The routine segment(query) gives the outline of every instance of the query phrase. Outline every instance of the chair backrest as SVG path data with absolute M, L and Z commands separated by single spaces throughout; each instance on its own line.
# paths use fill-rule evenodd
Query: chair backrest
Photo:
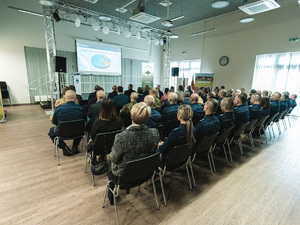
M 109 154 L 113 145 L 115 138 L 116 134 L 117 134 L 123 131 L 121 130 L 118 130 L 109 132 L 102 133 L 98 133 L 96 136 L 95 140 L 94 140 L 92 149 L 94 156 L 98 155 Z
M 160 135 L 160 140 L 162 140 L 163 136 L 163 134 L 164 126 L 162 124 L 158 125 L 157 127 L 155 127 L 158 131 Z
M 58 135 L 59 137 L 63 137 L 70 138 L 82 135 L 82 137 L 85 133 L 86 127 L 85 120 L 83 119 L 79 120 L 67 121 L 64 121 L 60 122 L 59 126 Z
M 283 118 L 289 113 L 291 112 L 289 111 L 293 108 L 288 108 L 282 116 L 281 119 L 285 119 Z
M 259 127 L 258 128 L 262 127 L 265 122 L 269 117 L 269 115 L 265 116 L 263 116 L 259 119 L 255 125 L 255 127 Z
M 157 153 L 138 159 L 127 162 L 123 174 L 120 178 L 119 183 L 128 184 L 133 183 L 137 183 L 136 187 L 137 185 L 138 187 L 139 183 L 143 183 L 150 178 L 153 174 L 157 167 L 159 156 L 160 153 Z
M 225 141 L 229 136 L 231 132 L 234 127 L 235 126 L 228 128 L 224 129 L 221 133 L 219 133 L 216 139 L 215 143 L 220 144 L 225 142 Z
M 7 85 L 5 81 L 0 81 L 0 84 L 1 90 L 7 90 Z
M 172 130 L 178 127 L 179 127 L 180 123 L 178 120 L 174 120 L 172 121 L 168 121 L 164 126 L 164 137 L 167 137 Z
M 207 136 L 203 137 L 203 139 L 198 143 L 196 143 L 196 147 L 195 148 L 194 153 L 206 152 L 210 150 L 210 147 L 214 145 L 216 139 L 219 133 L 217 133 L 210 136 Z
M 279 113 L 277 113 L 275 114 L 271 116 L 269 116 L 268 120 L 267 118 L 267 123 L 265 124 L 269 125 L 273 122 L 275 118 Z
M 249 123 L 245 128 L 244 132 L 248 133 L 251 132 L 255 124 L 257 123 L 258 119 L 252 119 Z
M 165 166 L 166 166 L 166 170 L 173 170 L 178 168 L 185 164 L 192 153 L 192 149 L 189 148 L 188 144 L 184 144 L 186 145 L 175 146 L 169 153 Z
M 277 122 L 279 121 L 286 112 L 288 110 L 283 110 L 285 111 L 281 111 L 275 118 L 274 121 Z
M 241 124 L 238 128 L 234 128 L 236 129 L 234 132 L 233 137 L 235 138 L 240 137 L 241 133 L 242 135 L 245 129 L 249 123 L 250 122 L 243 124 Z

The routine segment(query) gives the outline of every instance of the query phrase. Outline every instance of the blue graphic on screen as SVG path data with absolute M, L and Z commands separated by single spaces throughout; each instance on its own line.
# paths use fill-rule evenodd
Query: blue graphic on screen
M 111 61 L 109 57 L 106 56 L 101 54 L 97 54 L 97 55 L 92 56 L 91 61 L 94 66 L 98 68 L 103 69 L 107 68 L 111 65 Z

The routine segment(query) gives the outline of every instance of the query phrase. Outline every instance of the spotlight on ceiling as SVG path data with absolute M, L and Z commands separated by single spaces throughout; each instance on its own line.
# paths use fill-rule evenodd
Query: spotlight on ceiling
M 99 31 L 100 27 L 99 23 L 97 22 L 96 22 L 92 24 L 92 27 L 94 31 Z
M 102 30 L 104 34 L 108 34 L 110 30 L 108 26 L 106 25 L 108 24 L 105 24 Z
M 245 17 L 240 19 L 240 23 L 249 23 L 253 21 L 254 21 L 254 17 Z
M 75 26 L 78 27 L 80 26 L 81 22 L 80 18 L 78 16 L 75 20 Z
M 58 10 L 54 10 L 56 11 L 53 13 L 53 17 L 57 23 L 58 22 L 61 20 L 61 19 L 58 13 Z
M 101 15 L 97 18 L 103 21 L 108 22 L 112 20 L 110 17 L 103 15 Z
M 54 4 L 55 3 L 51 0 L 39 0 L 39 3 L 45 6 L 53 6 Z
M 213 8 L 218 8 L 216 9 L 220 8 L 224 8 L 228 6 L 229 5 L 229 1 L 225 0 L 217 0 L 213 2 L 212 5 Z

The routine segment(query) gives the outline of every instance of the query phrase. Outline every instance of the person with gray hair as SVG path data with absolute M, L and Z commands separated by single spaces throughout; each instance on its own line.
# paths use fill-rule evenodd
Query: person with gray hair
M 167 124 L 167 122 L 177 120 L 177 115 L 178 107 L 179 107 L 177 103 L 177 94 L 173 92 L 169 92 L 168 95 L 168 99 L 169 103 L 168 107 L 165 108 L 162 112 L 162 121 L 163 125 Z
M 150 95 L 146 95 L 148 96 L 145 96 L 144 101 L 148 107 L 149 106 L 151 109 L 151 115 L 147 122 L 145 124 L 146 126 L 151 128 L 156 127 L 158 127 L 161 123 L 161 114 L 157 111 L 153 109 L 154 99 L 154 97 Z
M 233 110 L 233 112 L 235 116 L 235 127 L 239 127 L 242 124 L 248 123 L 250 120 L 250 114 L 248 106 L 249 105 L 245 105 L 245 103 L 247 100 L 246 96 L 243 94 L 239 94 L 241 95 L 237 95 L 234 100 L 234 103 L 236 107 Z
M 265 90 L 263 90 L 262 95 L 264 97 L 269 97 L 269 91 Z
M 221 109 L 223 113 L 217 117 L 220 122 L 220 132 L 223 130 L 234 126 L 235 122 L 235 118 L 233 112 L 234 103 L 232 98 L 228 97 L 225 97 L 221 102 Z
M 261 96 L 259 94 L 255 93 L 251 95 L 251 99 L 250 101 L 251 105 L 249 106 L 250 116 L 250 120 L 255 120 L 255 119 L 259 120 L 261 118 L 262 114 L 262 109 L 260 105 L 261 101 Z
M 270 117 L 280 112 L 280 102 L 279 102 L 281 95 L 279 92 L 274 92 L 271 97 L 271 104 L 270 113 Z
M 191 105 L 190 98 L 190 92 L 189 91 L 185 91 L 183 94 L 184 99 L 182 103 L 183 104 Z
M 99 118 L 100 110 L 100 106 L 102 102 L 106 97 L 105 92 L 102 90 L 100 90 L 96 92 L 97 102 L 93 104 L 89 107 L 88 114 L 87 114 L 90 119 L 90 120 L 87 125 L 87 131 L 90 132 L 92 128 L 94 121 Z

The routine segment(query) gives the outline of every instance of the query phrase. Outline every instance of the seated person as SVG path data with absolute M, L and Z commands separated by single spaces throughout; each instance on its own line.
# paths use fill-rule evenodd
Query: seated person
M 55 106 L 54 104 L 55 108 L 56 108 L 60 106 L 65 104 L 66 102 L 66 98 L 64 97 L 67 90 L 68 91 L 70 88 L 68 86 L 64 86 L 61 90 L 62 96 L 62 98 L 58 99 L 55 101 Z
M 58 133 L 60 122 L 67 121 L 78 120 L 82 119 L 86 120 L 87 117 L 83 107 L 75 103 L 76 99 L 76 93 L 72 90 L 68 90 L 65 94 L 66 104 L 60 106 L 55 109 L 52 122 L 57 126 L 55 127 L 51 127 L 49 132 L 48 134 L 53 142 Z M 65 156 L 70 156 L 70 155 L 78 153 L 78 146 L 82 138 L 78 138 L 73 140 L 73 146 L 71 150 L 62 139 L 59 142 L 58 147 L 62 149 Z
M 255 119 L 259 120 L 261 118 L 262 114 L 262 109 L 260 104 L 261 102 L 261 96 L 259 94 L 255 93 L 251 95 L 251 96 L 250 104 L 252 105 L 249 105 L 250 116 L 250 120 L 255 120 Z
M 162 122 L 164 126 L 165 124 L 166 126 L 167 122 L 177 120 L 177 115 L 178 107 L 179 107 L 177 103 L 177 94 L 173 92 L 169 92 L 168 96 L 169 106 L 165 108 L 162 112 Z
M 178 88 L 177 97 L 178 95 L 178 104 L 180 105 L 184 99 L 183 95 L 183 91 L 184 89 L 182 85 L 179 85 Z
M 225 129 L 229 128 L 234 127 L 235 122 L 235 118 L 233 112 L 234 102 L 232 98 L 226 97 L 222 99 L 221 104 L 221 109 L 223 113 L 217 117 L 219 119 L 220 123 L 220 131 L 222 131 Z
M 85 106 L 86 111 L 88 112 L 90 106 L 95 103 L 97 102 L 96 92 L 100 90 L 103 90 L 104 92 L 104 89 L 98 85 L 95 85 L 94 90 L 94 92 L 90 93 L 88 99 L 88 104 L 86 105 Z
M 87 127 L 87 131 L 90 132 L 92 128 L 94 121 L 99 118 L 100 108 L 101 103 L 105 98 L 105 92 L 102 90 L 100 90 L 96 92 L 97 102 L 93 104 L 89 107 L 88 113 L 87 116 L 91 119 L 88 122 Z
M 114 85 L 112 87 L 112 91 L 113 92 L 109 93 L 107 97 L 111 99 L 112 99 L 119 94 L 117 92 L 117 87 L 118 86 Z
M 196 132 L 195 127 L 194 129 L 192 120 L 193 114 L 193 112 L 190 106 L 185 104 L 182 104 L 178 109 L 177 118 L 180 122 L 180 126 L 172 131 L 171 132 L 168 137 L 164 142 L 162 140 L 159 144 L 159 146 L 158 150 L 161 154 L 160 159 L 160 161 L 166 162 L 165 161 L 169 153 L 173 148 L 174 147 L 180 145 L 189 144 L 189 148 L 192 148 L 195 142 L 195 138 Z
M 117 110 L 118 115 L 119 113 L 119 112 L 125 104 L 129 103 L 129 98 L 125 95 L 123 93 L 123 87 L 118 85 L 117 90 L 118 95 L 113 98 L 113 100 L 115 103 Z
M 153 109 L 154 100 L 153 96 L 149 95 L 147 95 L 146 97 L 145 95 L 144 101 L 148 107 L 149 106 L 151 109 L 151 115 L 150 117 L 145 124 L 146 126 L 150 128 L 157 127 L 160 125 L 161 125 L 161 114 L 157 111 Z
M 168 99 L 168 96 L 169 88 L 165 88 L 165 93 L 161 98 L 160 100 L 161 104 L 161 106 L 164 102 L 164 101 Z
M 144 86 L 144 90 L 143 94 L 144 96 L 149 95 L 149 86 L 147 85 Z
M 249 97 L 247 99 L 247 104 L 250 105 L 251 103 L 251 98 L 253 94 L 256 94 L 256 90 L 255 89 L 251 89 L 250 94 L 249 92 Z
M 269 98 L 264 96 L 264 97 L 261 98 L 261 104 L 260 104 L 262 108 L 262 116 L 269 116 L 270 114 L 270 109 L 271 105 L 270 100 Z
M 189 86 L 188 84 L 187 89 L 187 90 L 190 94 L 191 96 L 193 93 L 193 91 L 190 84 Z
M 163 92 L 159 89 L 161 88 L 160 85 L 157 85 L 156 89 L 157 89 L 159 96 L 159 98 L 160 100 L 163 95 Z
M 278 92 L 274 92 L 271 97 L 271 101 L 270 116 L 272 116 L 280 112 L 280 104 L 279 100 L 281 96 L 282 95 Z
M 297 95 L 296 94 L 292 94 L 290 97 L 291 101 L 291 106 L 293 110 L 297 105 L 296 101 L 297 97 Z
M 130 97 L 132 92 L 137 92 L 131 88 L 133 88 L 133 85 L 131 84 L 128 85 L 128 91 L 127 89 L 124 93 L 124 95 L 128 96 L 129 99 Z
M 283 92 L 280 98 L 280 112 L 286 111 L 288 108 L 287 98 L 290 96 L 285 92 Z
M 263 90 L 262 95 L 264 97 L 269 97 L 269 92 L 267 90 Z
M 93 124 L 91 131 L 91 139 L 87 147 L 88 151 L 90 151 L 92 147 L 90 143 L 92 143 L 91 141 L 95 140 L 97 134 L 100 133 L 109 132 L 118 130 L 122 129 L 122 121 L 120 117 L 117 117 L 116 108 L 114 102 L 109 98 L 105 98 L 100 105 L 100 110 L 99 119 L 96 119 Z
M 210 136 L 215 134 L 219 132 L 220 128 L 220 122 L 216 116 L 214 116 L 214 114 L 218 106 L 218 103 L 216 99 L 210 98 L 208 98 L 204 106 L 204 109 L 205 117 L 201 120 L 195 125 L 196 131 L 196 140 L 198 143 L 202 141 L 202 139 L 206 136 Z
M 288 97 L 290 96 L 289 92 L 286 91 L 282 93 L 286 96 L 285 97 L 287 102 L 287 110 L 291 109 L 292 107 L 292 103 L 290 98 Z
M 191 106 L 191 107 L 193 111 L 193 122 L 195 126 L 197 124 L 199 120 L 201 120 L 204 116 L 203 108 L 198 102 L 199 95 L 195 93 L 193 93 L 190 98 Z
M 138 96 L 137 102 L 140 103 L 138 102 L 143 102 L 144 101 L 144 97 L 145 97 L 143 94 L 143 89 L 140 87 L 139 86 L 137 90 Z
M 232 97 L 234 90 L 232 89 L 228 89 L 227 92 L 227 97 L 233 98 Z
M 76 97 L 79 105 L 83 105 L 82 98 L 82 96 L 77 94 L 76 91 L 76 89 L 74 85 L 70 85 L 69 88 L 71 90 L 72 90 L 76 93 Z
M 122 132 L 116 135 L 112 149 L 108 159 L 111 161 L 111 170 L 107 174 L 109 180 L 115 180 L 118 176 L 122 176 L 127 162 L 133 160 L 137 159 L 153 154 L 156 150 L 159 140 L 159 131 L 155 128 L 149 128 L 144 124 L 149 118 L 151 114 L 151 109 L 145 103 L 141 102 L 134 105 L 131 111 L 132 125 Z M 113 205 L 113 198 L 112 193 L 108 190 L 108 197 L 110 201 L 111 205 Z M 114 183 L 110 182 L 109 186 L 112 190 L 115 187 Z
M 219 96 L 218 100 L 218 104 L 221 105 L 221 103 L 224 97 L 226 97 L 227 93 L 228 92 L 224 89 L 221 89 L 218 94 L 218 98 Z
M 248 123 L 250 120 L 250 112 L 247 105 L 245 105 L 245 103 L 247 99 L 244 94 L 239 94 L 241 95 L 237 95 L 234 100 L 235 107 L 233 110 L 233 111 L 235 118 L 235 127 L 237 128 L 242 124 Z
M 151 88 L 149 92 L 149 95 L 153 96 L 154 100 L 153 108 L 155 109 L 159 109 L 161 108 L 160 103 L 160 101 L 158 97 L 156 96 L 158 96 L 158 92 L 156 88 Z
M 121 112 L 120 111 L 120 116 L 122 119 L 124 127 L 128 127 L 132 122 L 130 116 L 130 112 L 133 106 L 137 103 L 138 95 L 136 92 L 132 92 L 130 98 L 130 103 L 127 104 L 123 106 Z
M 186 90 L 183 94 L 184 99 L 182 103 L 183 104 L 191 105 L 190 98 L 190 93 L 187 91 Z

